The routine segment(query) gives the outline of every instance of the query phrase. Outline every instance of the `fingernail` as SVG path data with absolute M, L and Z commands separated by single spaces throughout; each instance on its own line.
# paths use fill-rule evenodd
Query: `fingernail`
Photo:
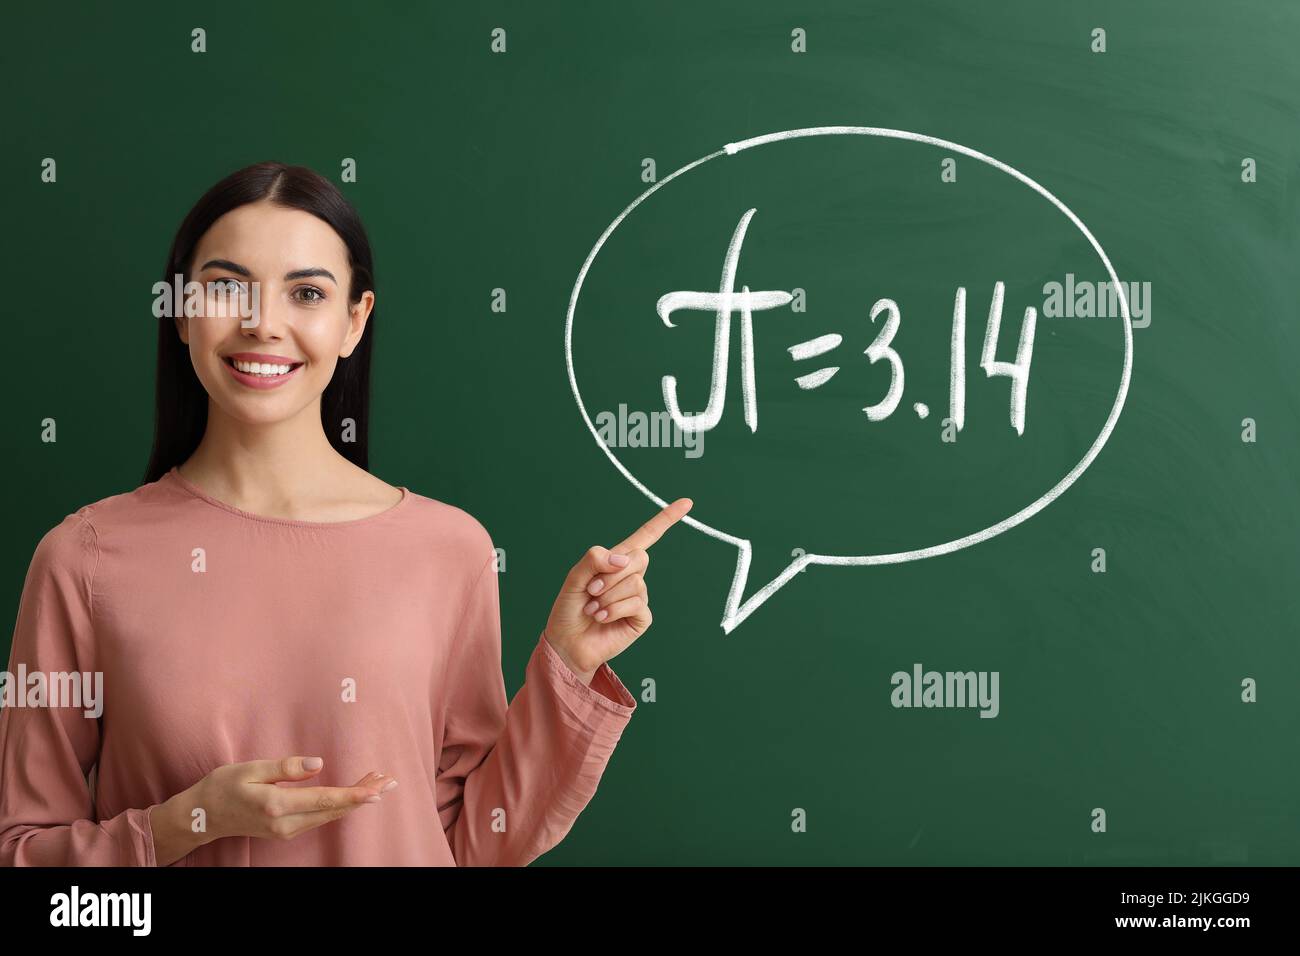
M 589 593 L 596 594 L 600 593 L 604 589 L 605 583 L 603 579 L 598 578 L 588 587 Z
M 318 757 L 308 757 L 303 760 L 303 766 L 308 770 L 316 770 L 321 768 L 323 764 L 323 760 Z
M 395 780 L 391 780 L 381 788 L 381 793 L 386 792 L 392 789 L 397 786 L 397 781 Z
M 594 615 L 596 620 L 603 621 L 608 615 L 608 610 L 602 609 L 601 611 Z
M 584 607 L 584 613 L 591 615 L 599 606 L 599 602 L 593 600 Z
M 376 803 L 381 802 L 381 797 L 377 795 L 372 795 L 367 798 L 364 802 L 369 803 Z
M 623 554 L 612 554 L 610 557 L 610 563 L 618 567 L 626 566 L 630 560 L 628 556 Z

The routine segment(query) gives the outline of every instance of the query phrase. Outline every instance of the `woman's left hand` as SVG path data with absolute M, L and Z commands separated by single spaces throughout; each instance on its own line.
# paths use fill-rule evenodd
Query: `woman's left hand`
M 617 656 L 648 629 L 652 621 L 644 576 L 649 562 L 648 550 L 666 531 L 689 511 L 693 503 L 690 498 L 681 498 L 671 503 L 613 549 L 593 546 L 569 572 L 548 618 L 544 636 L 565 662 L 588 685 L 601 664 Z

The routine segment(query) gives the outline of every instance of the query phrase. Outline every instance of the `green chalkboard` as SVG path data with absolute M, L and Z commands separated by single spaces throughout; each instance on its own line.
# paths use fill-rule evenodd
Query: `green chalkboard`
M 759 3 L 314 5 L 311 12 L 237 1 L 209 8 L 27 5 L 10 13 L 0 165 L 8 227 L 0 233 L 9 357 L 5 377 L 5 593 L 12 617 L 35 542 L 72 509 L 139 485 L 150 445 L 155 327 L 150 295 L 180 217 L 213 181 L 263 158 L 306 164 L 335 180 L 363 216 L 376 254 L 376 347 L 370 464 L 381 478 L 469 510 L 506 553 L 501 588 L 506 685 L 513 694 L 565 571 L 590 544 L 613 544 L 666 501 L 689 495 L 696 506 L 652 553 L 653 628 L 611 665 L 641 702 L 594 799 L 563 843 L 536 864 L 1298 864 L 1297 674 L 1300 288 L 1300 8 L 1272 3 Z

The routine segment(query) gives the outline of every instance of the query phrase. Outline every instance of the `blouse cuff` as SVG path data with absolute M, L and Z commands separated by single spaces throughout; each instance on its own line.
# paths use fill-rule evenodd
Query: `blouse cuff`
M 126 811 L 129 829 L 135 833 L 133 852 L 136 864 L 145 867 L 157 867 L 156 852 L 152 828 L 152 813 L 159 804 L 153 804 L 144 809 L 132 808 Z
M 568 689 L 570 694 L 602 711 L 625 720 L 629 718 L 636 708 L 636 700 L 631 694 L 607 663 L 602 663 L 595 673 L 590 685 L 585 684 L 560 656 L 543 633 L 539 638 L 539 645 L 535 651 L 541 658 L 552 681 Z

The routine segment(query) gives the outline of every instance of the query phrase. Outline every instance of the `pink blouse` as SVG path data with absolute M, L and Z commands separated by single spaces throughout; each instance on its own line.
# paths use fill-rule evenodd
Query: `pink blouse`
M 457 507 L 401 489 L 402 500 L 381 514 L 351 521 L 320 523 L 255 516 L 209 497 L 172 469 L 162 479 L 76 510 L 44 536 L 35 551 L 21 595 L 0 722 L 0 865 L 156 865 L 149 815 L 157 806 L 223 764 L 296 755 L 322 757 L 325 767 L 313 778 L 280 786 L 350 786 L 370 770 L 392 774 L 399 784 L 381 799 L 288 840 L 230 836 L 204 844 L 174 866 L 525 865 L 561 841 L 592 796 L 637 701 L 606 664 L 586 686 L 541 636 L 527 663 L 524 685 L 508 704 L 503 681 L 496 559 L 491 538 L 478 521 Z

